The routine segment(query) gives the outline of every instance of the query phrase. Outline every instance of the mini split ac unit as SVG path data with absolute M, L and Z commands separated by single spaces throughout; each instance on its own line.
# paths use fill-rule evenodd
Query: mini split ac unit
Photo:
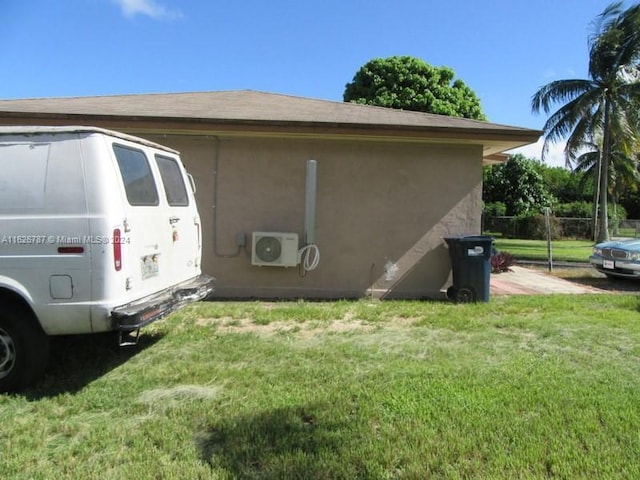
M 298 265 L 298 235 L 297 233 L 252 232 L 252 252 L 251 261 L 252 265 L 262 266 L 294 267 Z

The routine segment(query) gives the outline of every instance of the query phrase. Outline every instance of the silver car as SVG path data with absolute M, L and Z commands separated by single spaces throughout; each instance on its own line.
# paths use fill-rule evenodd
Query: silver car
M 590 263 L 600 272 L 611 278 L 640 278 L 640 239 L 632 239 L 630 240 L 617 240 L 600 243 L 594 246 L 592 255 L 589 258 Z

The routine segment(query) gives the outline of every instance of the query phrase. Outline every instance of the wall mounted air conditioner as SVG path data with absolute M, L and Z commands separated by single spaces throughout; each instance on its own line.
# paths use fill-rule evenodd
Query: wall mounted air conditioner
M 298 234 L 294 233 L 258 232 L 252 232 L 252 247 L 251 264 L 258 266 L 267 266 L 294 267 L 298 265 Z

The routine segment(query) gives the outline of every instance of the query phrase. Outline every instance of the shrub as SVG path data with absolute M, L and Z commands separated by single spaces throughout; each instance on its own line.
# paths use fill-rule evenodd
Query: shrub
M 521 223 L 520 238 L 524 238 L 538 240 L 543 240 L 547 238 L 547 228 L 545 215 L 540 214 L 536 214 L 525 217 L 521 217 Z M 550 222 L 551 236 L 552 240 L 558 240 L 563 237 L 562 226 L 557 217 L 550 215 Z
M 571 218 L 589 218 L 592 216 L 593 206 L 592 202 L 585 202 L 584 201 L 580 202 L 564 203 L 559 204 L 554 207 L 554 215 L 558 217 Z
M 511 267 L 516 263 L 515 258 L 510 253 L 506 252 L 499 252 L 492 255 L 491 260 L 491 273 L 499 273 L 512 271 Z

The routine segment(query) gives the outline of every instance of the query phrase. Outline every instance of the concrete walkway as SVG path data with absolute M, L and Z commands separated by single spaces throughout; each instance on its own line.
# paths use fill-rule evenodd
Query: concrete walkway
M 592 287 L 581 285 L 562 279 L 541 271 L 518 266 L 512 266 L 512 272 L 506 272 L 498 274 L 492 274 L 490 278 L 490 295 L 538 294 L 565 293 L 581 294 L 588 293 L 598 293 L 603 291 Z

